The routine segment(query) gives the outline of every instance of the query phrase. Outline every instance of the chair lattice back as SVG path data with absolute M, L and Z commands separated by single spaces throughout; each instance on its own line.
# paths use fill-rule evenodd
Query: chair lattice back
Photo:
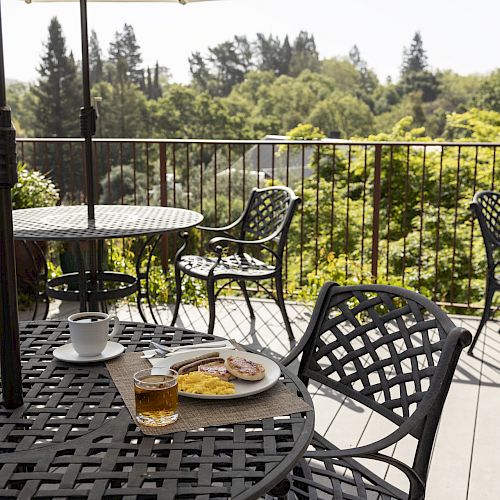
M 483 191 L 476 194 L 472 205 L 476 207 L 476 214 L 480 223 L 484 237 L 491 243 L 500 242 L 500 193 L 491 191 Z
M 257 189 L 253 191 L 242 222 L 241 231 L 242 239 L 261 239 L 269 236 L 281 228 L 284 228 L 293 215 L 294 200 L 297 200 L 292 190 L 282 187 L 269 187 L 271 188 Z
M 413 413 L 429 389 L 447 333 L 441 322 L 452 323 L 445 314 L 431 302 L 415 293 L 400 288 L 380 285 L 364 285 L 349 287 L 340 287 L 330 283 L 318 301 L 310 327 L 314 329 L 304 350 L 300 373 L 306 382 L 311 378 L 355 399 L 395 422 L 400 424 Z

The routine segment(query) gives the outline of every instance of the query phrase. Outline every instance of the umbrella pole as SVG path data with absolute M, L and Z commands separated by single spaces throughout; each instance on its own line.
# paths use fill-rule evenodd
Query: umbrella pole
M 2 281 L 0 288 L 0 366 L 3 400 L 6 408 L 17 408 L 23 404 L 18 315 L 17 302 L 17 284 L 15 266 L 15 257 L 13 233 L 11 189 L 17 181 L 17 168 L 15 130 L 12 125 L 10 108 L 6 104 L 6 91 L 1 20 L 0 11 L 0 274 Z
M 80 110 L 80 123 L 81 135 L 85 140 L 85 165 L 88 218 L 89 225 L 95 224 L 95 192 L 92 137 L 96 131 L 96 113 L 91 104 L 90 73 L 89 62 L 88 33 L 87 10 L 87 0 L 80 0 L 81 35 L 82 51 L 83 106 Z M 97 288 L 97 250 L 95 241 L 89 241 L 88 253 L 89 257 L 90 279 L 90 284 L 89 291 L 91 292 Z M 96 302 L 91 299 L 89 304 L 90 310 L 95 310 L 98 306 Z

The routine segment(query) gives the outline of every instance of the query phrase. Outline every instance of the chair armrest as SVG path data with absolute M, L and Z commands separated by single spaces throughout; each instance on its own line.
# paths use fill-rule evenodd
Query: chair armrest
M 422 496 L 425 491 L 425 482 L 412 468 L 403 462 L 393 457 L 376 451 L 372 452 L 365 452 L 361 450 L 371 447 L 371 445 L 364 447 L 354 448 L 342 450 L 336 450 L 306 451 L 303 456 L 303 458 L 343 458 L 348 462 L 350 458 L 361 458 L 379 461 L 383 462 L 395 467 L 404 473 L 414 486 L 418 485 Z
M 239 225 L 242 220 L 242 216 L 241 216 L 233 222 L 225 226 L 221 227 L 215 227 L 199 226 L 195 226 L 199 229 L 203 231 L 212 232 L 226 232 L 231 229 Z
M 177 251 L 175 255 L 175 259 L 174 261 L 175 263 L 179 261 L 181 257 L 187 246 L 189 233 L 186 231 L 182 231 L 178 233 L 179 237 L 183 240 L 183 242 L 181 246 Z
M 261 245 L 272 240 L 273 239 L 273 235 L 259 240 L 242 240 L 234 238 L 224 237 L 216 237 L 211 239 L 208 243 L 209 248 L 213 250 L 217 245 L 221 246 L 226 247 L 231 244 L 248 245 Z
M 394 431 L 386 436 L 369 444 L 357 447 L 344 449 L 336 449 L 317 451 L 314 452 L 315 455 L 321 457 L 339 458 L 358 457 L 376 454 L 385 449 L 395 444 L 409 434 L 416 423 L 412 421 L 410 425 L 407 425 L 411 418 L 410 418 Z

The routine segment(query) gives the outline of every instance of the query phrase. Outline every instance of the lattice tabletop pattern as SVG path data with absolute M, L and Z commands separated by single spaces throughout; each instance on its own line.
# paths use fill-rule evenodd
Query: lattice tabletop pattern
M 151 437 L 143 435 L 133 422 L 104 365 L 72 365 L 54 360 L 51 353 L 54 348 L 67 342 L 69 337 L 67 322 L 39 321 L 21 323 L 21 343 L 25 405 L 15 410 L 0 409 L 0 498 L 33 498 L 144 499 L 148 498 L 206 500 L 215 498 L 254 499 L 265 493 L 284 477 L 303 453 L 313 435 L 314 413 L 310 412 L 215 428 L 200 429 L 168 435 Z M 127 351 L 146 350 L 151 340 L 173 345 L 197 343 L 216 339 L 206 334 L 156 325 L 125 322 L 115 340 L 126 346 Z M 283 368 L 283 382 L 306 400 L 312 406 L 310 397 L 299 380 Z
M 87 217 L 87 206 L 67 206 L 47 207 L 13 210 L 14 238 L 21 240 L 86 240 L 107 239 L 147 235 L 185 229 L 195 226 L 201 222 L 204 217 L 200 214 L 190 210 L 168 207 L 117 205 L 95 205 L 95 221 L 89 221 Z

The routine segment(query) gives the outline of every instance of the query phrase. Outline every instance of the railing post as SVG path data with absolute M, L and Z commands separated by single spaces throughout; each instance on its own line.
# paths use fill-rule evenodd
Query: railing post
M 371 271 L 373 282 L 377 282 L 378 272 L 379 244 L 380 209 L 381 193 L 381 171 L 382 149 L 382 145 L 376 143 L 375 148 L 374 175 L 373 200 L 373 219 L 372 242 L 372 246 Z
M 162 142 L 159 145 L 160 178 L 160 202 L 161 206 L 166 207 L 168 204 L 167 177 L 167 166 L 166 143 Z M 164 235 L 161 242 L 161 264 L 164 271 L 166 271 L 168 267 L 168 237 Z

